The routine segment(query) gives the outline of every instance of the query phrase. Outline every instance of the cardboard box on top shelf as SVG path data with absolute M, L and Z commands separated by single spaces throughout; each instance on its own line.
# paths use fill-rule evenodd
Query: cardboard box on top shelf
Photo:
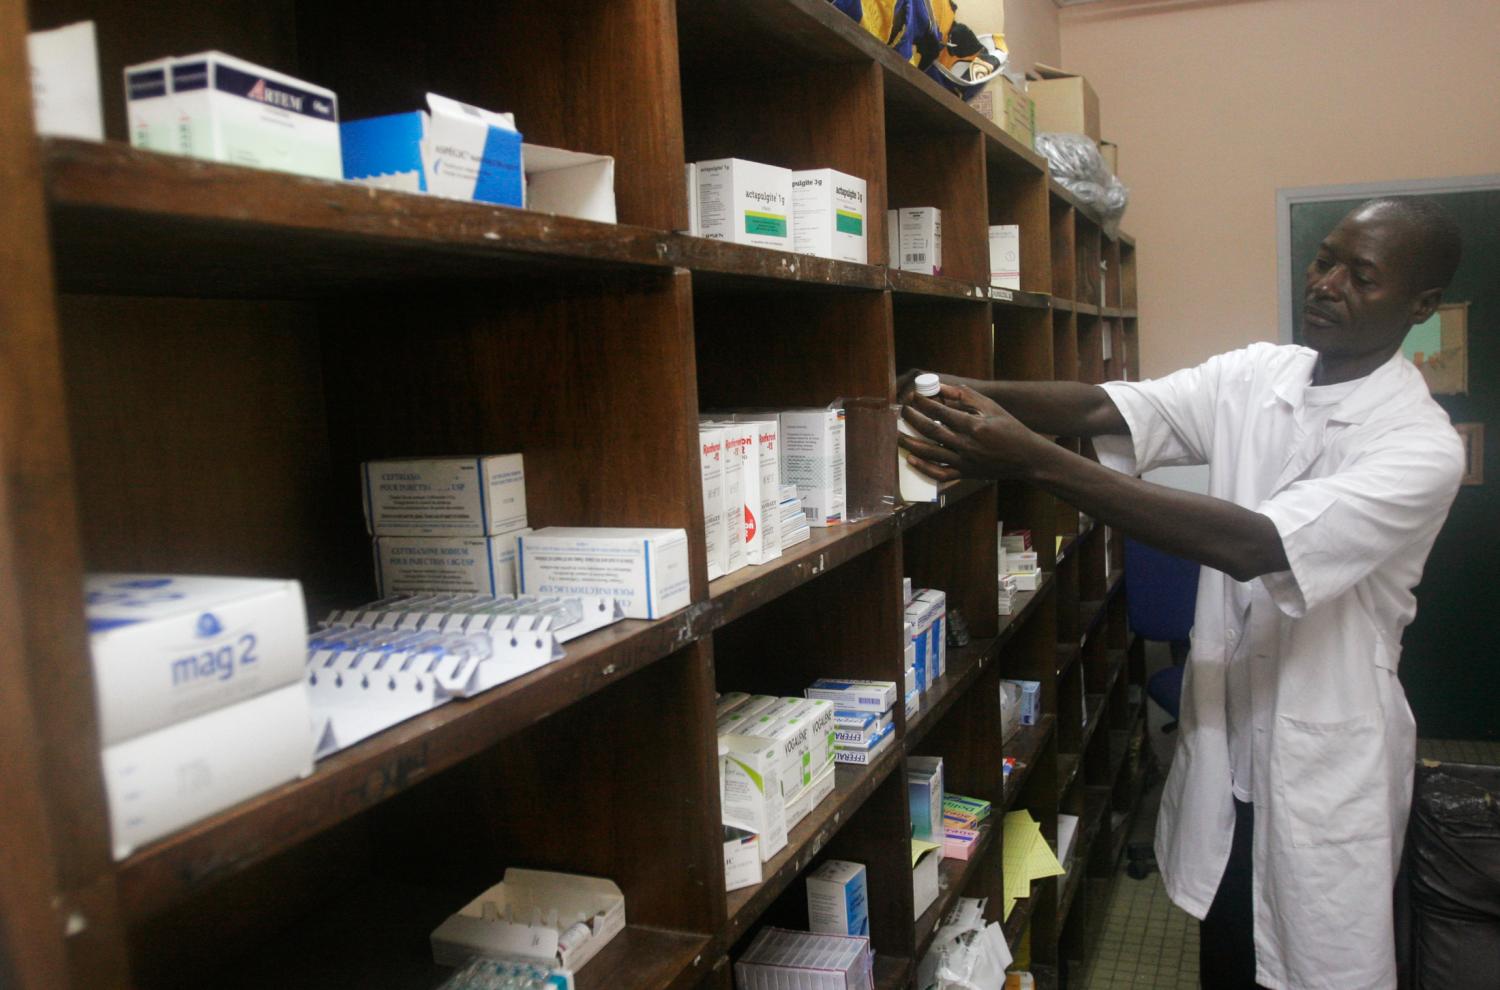
M 1035 102 L 1026 91 L 1004 76 L 999 76 L 981 91 L 969 104 L 982 115 L 992 121 L 1017 140 L 1028 148 L 1033 148 L 1036 129 L 1036 111 Z
M 1033 73 L 1036 78 L 1028 84 L 1027 94 L 1035 101 L 1036 127 L 1039 132 L 1086 134 L 1097 142 L 1100 138 L 1100 115 L 1097 95 L 1082 75 L 1038 63 L 1034 66 Z
M 1102 140 L 1098 142 L 1101 156 L 1112 174 L 1119 177 L 1118 162 L 1118 145 L 1114 142 Z

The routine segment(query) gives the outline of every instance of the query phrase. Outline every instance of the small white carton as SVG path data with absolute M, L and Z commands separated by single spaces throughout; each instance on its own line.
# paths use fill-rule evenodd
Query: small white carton
M 210 51 L 172 59 L 171 101 L 177 118 L 181 152 L 197 158 L 331 179 L 343 179 L 337 97 L 331 90 L 217 51 Z
M 839 744 L 836 755 L 837 762 L 858 765 L 867 765 L 873 762 L 894 740 L 895 725 L 886 726 L 872 738 L 868 745 L 861 746 L 855 745 Z
M 614 160 L 612 156 L 587 153 L 523 143 L 521 147 L 525 183 L 524 202 L 526 209 L 606 223 L 616 223 L 617 217 L 614 189 Z
M 723 577 L 728 571 L 729 548 L 725 536 L 725 478 L 724 433 L 721 427 L 699 425 L 699 442 L 704 514 L 704 522 L 708 577 L 710 581 Z
M 766 563 L 781 556 L 780 495 L 781 484 L 780 463 L 779 421 L 775 416 L 764 419 L 736 421 L 754 429 L 756 462 L 759 488 L 758 532 L 759 550 L 750 558 L 750 563 Z
M 820 678 L 805 690 L 807 698 L 831 701 L 840 710 L 857 710 L 881 713 L 888 711 L 894 706 L 897 696 L 896 682 L 872 680 L 848 680 Z
M 990 282 L 991 286 L 1020 290 L 1020 255 L 1019 224 L 990 225 L 989 234 Z
M 696 163 L 699 233 L 702 237 L 789 251 L 793 243 L 791 171 L 780 167 L 737 159 L 727 158 Z
M 178 122 L 171 96 L 171 56 L 125 67 L 123 71 L 127 122 L 130 143 L 133 147 L 160 152 L 182 152 L 182 147 L 177 128 Z
M 795 485 L 810 525 L 814 527 L 827 527 L 841 524 L 847 520 L 845 456 L 845 412 L 841 407 L 811 409 L 790 409 L 780 412 L 782 454 L 781 469 L 783 483 Z
M 690 604 L 687 534 L 683 529 L 548 527 L 518 538 L 518 586 L 520 593 L 550 596 L 596 595 L 618 598 L 627 618 L 657 619 Z
M 754 717 L 748 731 L 753 734 L 774 740 L 778 748 L 778 777 L 783 798 L 789 809 L 792 803 L 804 793 L 812 778 L 812 764 L 811 759 L 812 733 L 808 725 L 783 716 L 763 715 Z M 788 814 L 788 828 L 796 824 Z
M 902 270 L 940 276 L 942 272 L 941 227 L 941 211 L 933 206 L 898 209 L 899 238 L 898 253 L 891 266 Z
M 839 860 L 828 860 L 810 873 L 806 881 L 806 890 L 810 930 L 814 932 L 844 935 L 869 936 L 869 912 L 866 870 L 863 864 Z
M 796 171 L 792 174 L 792 199 L 794 222 L 794 248 L 799 253 L 863 264 L 867 262 L 866 207 L 866 181 L 827 168 Z
M 312 772 L 315 742 L 312 717 L 304 683 L 298 682 L 102 748 L 101 759 L 108 803 L 114 859 L 124 859 L 141 846 L 277 786 Z
M 511 532 L 528 525 L 523 456 L 519 453 L 476 457 L 402 458 L 372 461 L 362 464 L 362 491 L 367 532 L 377 536 L 486 536 Z
M 923 914 L 936 900 L 939 892 L 939 864 L 942 857 L 942 844 L 914 838 L 911 840 L 914 907 L 914 918 L 920 919 Z
M 946 640 L 947 630 L 947 601 L 945 592 L 938 589 L 923 589 L 916 597 L 917 601 L 927 605 L 930 634 L 928 644 L 928 679 L 929 685 L 946 672 L 947 648 Z
M 435 963 L 453 967 L 464 963 L 470 956 L 518 955 L 578 970 L 626 926 L 625 898 L 617 885 L 608 879 L 550 872 L 509 868 L 502 881 L 487 890 L 435 928 L 430 937 Z M 556 918 L 556 925 L 531 922 L 536 918 Z
M 725 882 L 727 892 L 758 884 L 763 881 L 762 860 L 759 850 L 759 837 L 754 833 L 728 825 L 723 825 Z
M 727 473 L 738 473 L 741 494 L 737 514 L 737 522 L 745 564 L 759 564 L 765 562 L 765 536 L 763 526 L 762 474 L 759 468 L 758 433 L 755 423 L 727 421 L 717 423 L 723 430 Z
M 30 67 L 36 132 L 40 135 L 78 138 L 99 141 L 104 139 L 95 25 L 93 21 L 84 21 L 51 30 L 30 32 L 27 39 L 27 54 Z
M 101 745 L 110 746 L 302 680 L 307 654 L 307 628 L 303 594 L 297 581 L 144 574 L 96 574 L 85 577 L 85 604 Z
M 378 536 L 373 541 L 377 586 L 381 597 L 415 593 L 462 593 L 494 596 L 514 594 L 517 590 L 517 540 L 531 530 L 523 529 L 495 536 Z

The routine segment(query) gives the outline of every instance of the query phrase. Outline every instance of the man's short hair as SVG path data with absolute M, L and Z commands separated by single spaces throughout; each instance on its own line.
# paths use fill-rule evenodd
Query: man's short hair
M 1419 196 L 1392 196 L 1372 199 L 1362 204 L 1355 213 L 1377 212 L 1402 224 L 1412 235 L 1415 253 L 1409 273 L 1413 289 L 1447 288 L 1462 259 L 1462 240 L 1458 223 L 1448 210 L 1432 198 Z

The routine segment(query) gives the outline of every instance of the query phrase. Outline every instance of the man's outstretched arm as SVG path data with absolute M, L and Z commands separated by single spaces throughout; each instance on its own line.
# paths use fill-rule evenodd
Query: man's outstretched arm
M 1108 394 L 1099 386 L 1067 381 L 1029 382 L 968 379 L 949 375 L 939 375 L 945 385 L 966 387 L 992 400 L 1034 432 L 1055 436 L 1086 437 L 1129 434 L 1128 426 Z M 898 385 L 898 394 L 902 402 L 909 402 L 912 396 L 912 383 L 919 372 L 912 369 L 902 376 Z
M 919 396 L 903 411 L 907 419 L 926 439 L 902 436 L 901 445 L 914 455 L 913 465 L 940 482 L 964 477 L 1023 480 L 1037 485 L 1086 513 L 1149 545 L 1224 572 L 1240 582 L 1290 568 L 1277 528 L 1269 517 L 1224 500 L 1168 488 L 1115 472 L 1037 435 L 999 405 L 969 387 L 944 385 L 939 401 Z

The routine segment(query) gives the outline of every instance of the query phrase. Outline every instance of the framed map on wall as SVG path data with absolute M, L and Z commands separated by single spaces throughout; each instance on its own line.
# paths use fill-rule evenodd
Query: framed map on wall
M 1426 322 L 1412 327 L 1403 343 L 1402 352 L 1422 373 L 1433 395 L 1463 395 L 1468 393 L 1468 343 L 1467 330 L 1469 302 L 1444 303 Z

